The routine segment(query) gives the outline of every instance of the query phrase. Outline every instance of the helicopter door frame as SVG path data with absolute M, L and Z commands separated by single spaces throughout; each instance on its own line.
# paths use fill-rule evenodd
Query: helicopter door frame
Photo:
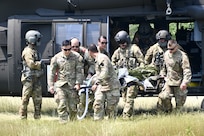
M 97 17 L 92 17 L 92 19 L 89 18 L 91 17 L 85 18 L 75 19 L 71 18 L 64 20 L 54 20 L 52 23 L 52 37 L 51 35 L 53 42 L 53 56 L 61 50 L 60 47 L 63 40 L 68 40 L 75 37 L 78 38 L 81 43 L 81 46 L 83 46 L 87 48 L 91 43 L 93 43 L 97 45 L 99 35 L 104 35 L 107 37 L 107 41 L 109 36 L 108 30 L 109 28 L 109 21 L 107 15 L 106 17 L 96 16 Z M 45 74 L 49 75 L 50 69 L 50 65 L 47 65 L 47 73 Z M 107 51 L 109 51 L 109 45 L 107 45 Z
M 26 45 L 25 37 L 25 33 L 30 29 L 39 30 L 43 36 L 42 41 L 41 39 L 41 44 L 38 48 L 42 58 L 47 59 L 49 59 L 52 50 L 53 49 L 49 48 L 51 44 L 51 24 L 52 24 L 51 20 L 44 20 L 41 18 L 32 19 L 28 18 L 21 18 L 21 16 L 17 17 L 15 17 L 15 19 L 12 18 L 8 20 L 8 40 L 7 38 L 8 48 L 7 52 L 8 56 L 8 91 L 6 95 L 10 95 L 17 96 L 21 95 L 22 91 L 21 75 L 22 67 L 22 60 L 21 55 L 22 51 Z M 47 95 L 47 91 L 44 91 L 47 85 L 46 81 L 44 76 L 41 78 L 42 82 L 46 82 L 42 85 L 43 89 L 43 94 Z
M 87 48 L 89 45 L 93 43 L 97 45 L 98 41 L 98 37 L 101 35 L 105 35 L 107 38 L 108 41 L 109 39 L 109 17 L 107 16 L 81 16 L 83 17 L 78 16 L 76 17 L 71 17 L 67 19 L 63 20 L 53 20 L 52 29 L 52 36 L 55 42 L 54 43 L 54 53 L 53 55 L 60 51 L 59 44 L 60 46 L 63 40 L 68 40 L 75 37 L 76 38 L 78 38 L 81 43 L 81 45 Z M 107 51 L 109 51 L 109 43 L 107 46 Z

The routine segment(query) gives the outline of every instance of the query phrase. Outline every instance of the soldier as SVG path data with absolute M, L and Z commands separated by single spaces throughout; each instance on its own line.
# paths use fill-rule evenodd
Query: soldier
M 95 98 L 93 106 L 94 112 L 94 120 L 101 120 L 103 119 L 105 114 L 109 117 L 107 118 L 115 118 L 117 109 L 117 105 L 119 101 L 120 93 L 119 94 L 120 83 L 119 81 L 116 73 L 113 66 L 112 65 L 110 59 L 105 55 L 101 53 L 99 53 L 95 44 L 91 44 L 88 48 L 90 56 L 95 59 L 95 65 L 96 77 L 95 82 L 92 87 L 92 90 L 96 92 L 94 94 Z M 106 101 L 106 105 L 105 103 Z
M 79 53 L 72 51 L 71 50 L 71 44 L 70 40 L 66 40 L 62 42 L 61 50 L 62 51 L 58 53 L 51 59 L 50 68 L 50 75 L 48 75 L 48 80 L 49 92 L 56 95 L 53 97 L 55 97 L 56 102 L 58 105 L 57 112 L 58 110 L 59 119 L 60 123 L 66 123 L 68 119 L 68 109 L 69 111 L 69 118 L 71 121 L 76 119 L 77 111 L 77 105 L 79 102 L 78 90 L 80 90 L 80 85 L 82 82 L 84 76 L 83 69 L 83 65 L 82 61 L 83 59 Z M 57 74 L 57 79 L 56 77 Z
M 22 53 L 23 67 L 21 79 L 22 85 L 23 83 L 22 96 L 22 101 L 19 112 L 21 120 L 22 119 L 27 119 L 27 105 L 28 107 L 30 97 L 32 96 L 34 107 L 34 119 L 39 119 L 41 118 L 41 114 L 42 94 L 42 87 L 41 85 L 40 78 L 43 74 L 43 72 L 42 63 L 41 63 L 37 49 L 37 46 L 39 46 L 42 35 L 38 31 L 34 30 L 30 30 L 26 33 L 25 37 L 27 46 L 24 49 Z
M 161 93 L 159 94 L 158 99 L 157 106 L 159 110 L 166 112 L 171 112 L 172 110 L 171 98 L 174 94 L 175 98 L 176 104 L 176 109 L 180 110 L 183 106 L 186 100 L 187 94 L 187 86 L 189 82 L 190 84 L 191 77 L 192 75 L 188 57 L 187 54 L 180 50 L 178 45 L 176 41 L 174 40 L 169 40 L 167 47 L 168 50 L 165 52 L 164 57 L 164 65 L 161 71 L 160 75 L 164 77 L 165 77 L 165 81 L 166 81 Z
M 83 56 L 86 49 L 82 47 L 81 46 L 81 42 L 76 38 L 72 38 L 71 40 L 71 44 L 72 50 L 78 52 L 79 54 Z
M 135 44 L 131 45 L 130 42 L 130 38 L 127 32 L 122 30 L 123 31 L 119 31 L 115 36 L 115 40 L 119 45 L 120 47 L 116 50 L 114 52 L 111 58 L 112 62 L 112 63 L 116 69 L 126 67 L 128 70 L 133 69 L 139 66 L 139 65 L 142 66 L 144 65 L 143 59 L 144 61 L 144 57 L 139 47 Z M 138 93 L 138 87 L 134 84 L 132 84 L 126 88 L 122 93 L 122 96 L 125 103 L 123 111 L 123 117 L 124 119 L 129 118 L 131 117 L 133 113 L 133 109 L 134 99 L 137 95 Z
M 76 38 L 72 38 L 71 40 L 71 44 L 72 50 L 77 52 L 83 57 L 84 67 L 84 71 L 85 77 L 92 77 L 90 76 L 94 75 L 95 72 L 94 67 L 94 61 L 89 55 L 88 50 L 84 47 L 81 46 L 81 42 Z
M 86 48 L 82 47 L 80 41 L 76 38 L 72 38 L 71 40 L 71 44 L 72 50 L 77 52 L 83 57 L 84 69 L 84 74 L 87 81 L 92 76 L 93 76 L 95 72 L 94 65 L 94 60 L 89 56 L 88 51 Z M 81 117 L 85 110 L 86 98 L 86 97 L 85 93 L 82 93 L 80 96 L 80 101 L 78 107 L 78 113 Z M 93 106 L 94 97 L 92 92 L 89 92 L 89 104 L 88 111 L 87 115 L 88 114 L 91 116 L 93 113 L 92 104 Z
M 98 44 L 97 48 L 99 52 L 104 54 L 108 56 L 109 58 L 110 56 L 110 55 L 106 50 L 108 42 L 107 41 L 107 37 L 102 35 L 98 38 Z
M 159 72 L 161 67 L 163 63 L 163 54 L 165 50 L 166 52 L 166 46 L 169 39 L 170 41 L 171 37 L 168 31 L 164 30 L 160 30 L 156 35 L 156 37 L 157 43 L 151 46 L 147 51 L 145 55 L 145 59 L 144 57 L 145 63 L 147 65 L 149 64 L 157 68 L 158 72 Z
M 137 44 L 140 48 L 143 54 L 146 54 L 147 49 L 156 42 L 155 35 L 155 30 L 151 27 L 150 23 L 146 22 L 143 22 L 139 24 L 138 30 L 135 34 L 132 41 L 133 44 Z

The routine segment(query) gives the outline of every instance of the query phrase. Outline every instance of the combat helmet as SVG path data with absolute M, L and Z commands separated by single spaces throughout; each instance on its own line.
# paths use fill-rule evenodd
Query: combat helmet
M 156 38 L 157 40 L 161 39 L 165 39 L 167 41 L 171 39 L 171 36 L 167 30 L 161 30 L 156 34 Z
M 123 43 L 127 42 L 127 44 L 130 44 L 130 37 L 126 31 L 122 30 L 120 31 L 116 34 L 114 38 L 117 43 Z
M 35 30 L 31 30 L 27 31 L 25 35 L 26 43 L 29 44 L 35 45 L 38 46 L 40 45 L 40 41 L 42 36 L 40 32 Z

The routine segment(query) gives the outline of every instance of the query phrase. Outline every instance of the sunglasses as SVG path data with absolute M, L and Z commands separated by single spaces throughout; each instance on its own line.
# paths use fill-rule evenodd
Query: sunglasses
M 72 48 L 79 48 L 79 46 L 72 46 Z
M 62 49 L 65 51 L 70 51 L 72 49 L 70 48 L 68 49 Z
M 171 51 L 175 49 L 176 47 L 176 46 L 173 48 L 168 48 L 168 50 L 172 50 Z
M 107 44 L 107 42 L 100 42 L 103 44 Z

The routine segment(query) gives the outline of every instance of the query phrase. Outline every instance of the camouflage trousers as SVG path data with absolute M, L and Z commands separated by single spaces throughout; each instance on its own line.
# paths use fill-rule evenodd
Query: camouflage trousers
M 79 100 L 78 91 L 77 91 L 73 89 L 69 89 L 71 88 L 67 85 L 69 84 L 66 84 L 61 87 L 56 87 L 56 92 L 54 96 L 56 102 L 58 106 L 57 109 L 58 114 L 60 121 L 67 121 L 68 119 L 68 114 L 69 116 L 69 120 L 72 121 L 77 119 L 77 105 L 79 102 Z
M 177 110 L 181 110 L 186 100 L 187 95 L 186 92 L 182 91 L 179 86 L 170 86 L 166 84 L 165 85 L 160 93 L 158 97 L 158 100 L 157 105 L 158 111 L 166 112 L 170 112 L 174 109 L 173 108 L 171 101 L 173 95 L 175 98 L 176 108 Z
M 20 118 L 23 119 L 27 119 L 27 105 L 28 107 L 30 97 L 32 97 L 33 102 L 34 106 L 34 119 L 40 119 L 41 117 L 41 113 L 42 97 L 42 89 L 40 81 L 31 82 L 29 81 L 25 81 L 24 83 L 23 81 L 22 97 L 22 102 L 19 110 Z
M 123 96 L 124 103 L 123 116 L 124 119 L 129 118 L 132 116 L 133 112 L 134 104 L 134 100 L 136 97 L 138 93 L 138 86 L 134 85 L 132 85 L 128 87 L 127 86 L 126 91 L 122 92 L 124 93 Z
M 117 114 L 117 107 L 119 100 L 120 96 L 119 89 L 118 89 L 107 91 L 102 92 L 100 89 L 97 89 L 95 93 L 95 98 L 93 106 L 94 112 L 94 120 L 100 120 L 104 119 L 105 115 L 106 116 L 110 119 L 111 117 L 111 119 L 115 119 L 115 118 Z
M 86 93 L 83 93 L 79 96 L 80 100 L 80 101 L 78 105 L 78 115 L 81 116 L 82 116 L 85 110 L 86 102 Z M 88 110 L 86 116 L 93 116 L 93 107 L 94 97 L 94 93 L 92 92 L 93 93 L 89 93 L 88 106 Z

